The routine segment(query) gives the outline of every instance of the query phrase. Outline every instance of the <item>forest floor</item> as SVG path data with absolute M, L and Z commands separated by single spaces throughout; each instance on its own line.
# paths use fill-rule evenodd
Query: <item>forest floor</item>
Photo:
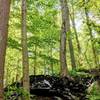
M 86 76 L 85 77 L 83 76 L 66 77 L 61 77 L 63 78 L 55 76 L 53 76 L 45 75 L 47 76 L 41 75 L 31 75 L 30 78 L 30 88 L 31 100 L 100 100 L 100 94 L 99 94 L 100 92 L 97 91 L 96 79 L 97 79 L 96 77 Z M 20 82 L 17 82 L 13 83 L 5 88 L 6 100 L 18 100 L 16 99 L 22 96 L 20 95 L 26 94 L 28 94 L 24 92 L 23 94 L 22 85 L 22 83 Z M 17 98 L 15 99 L 11 99 L 13 98 Z M 37 96 L 34 96 L 35 95 Z

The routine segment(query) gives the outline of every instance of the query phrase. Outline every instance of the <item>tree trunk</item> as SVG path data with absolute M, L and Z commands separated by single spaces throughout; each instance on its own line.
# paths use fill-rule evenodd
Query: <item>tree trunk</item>
M 0 0 L 0 100 L 4 100 L 4 98 L 3 93 L 4 95 L 3 91 L 4 92 L 3 88 L 4 86 L 4 81 L 3 83 L 4 77 L 4 66 L 5 62 L 6 48 L 7 43 L 8 31 L 8 23 L 9 19 L 10 5 L 10 0 Z
M 50 57 L 51 59 L 50 64 L 52 75 L 54 74 L 53 67 L 53 62 L 52 58 L 53 60 L 52 49 L 52 45 L 51 43 L 50 50 Z
M 68 10 L 67 1 L 65 0 L 60 0 L 61 5 L 62 19 L 62 24 L 60 38 L 60 62 L 61 72 L 61 76 L 66 76 L 68 73 L 68 71 L 66 59 L 66 36 L 68 31 L 69 33 L 69 28 L 70 26 L 68 21 L 69 19 Z
M 44 71 L 44 75 L 46 75 L 46 63 L 45 59 L 43 59 Z
M 76 66 L 74 54 L 73 46 L 71 36 L 70 32 L 71 34 L 70 27 L 69 12 L 68 3 L 67 5 L 67 0 L 60 0 L 61 2 L 62 16 L 62 25 L 61 40 L 60 44 L 61 43 L 60 45 L 61 47 L 60 51 L 61 53 L 60 52 L 61 65 L 61 69 L 63 73 L 61 74 L 65 74 L 66 72 L 65 73 L 66 69 L 65 69 L 67 64 L 66 63 L 66 34 L 69 35 L 68 38 L 69 47 L 70 51 L 71 62 L 72 66 L 73 69 L 77 67 Z
M 73 46 L 71 37 L 71 33 L 70 36 L 68 38 L 69 47 L 70 53 L 71 63 L 72 69 L 76 69 L 76 64 L 75 59 Z
M 84 0 L 83 1 L 85 7 L 84 8 L 86 18 L 86 22 L 90 36 L 91 40 L 92 51 L 93 53 L 94 63 L 96 67 L 98 66 L 97 57 L 94 45 L 93 40 L 93 38 L 91 26 L 89 19 L 88 10 L 86 6 L 86 1 Z
M 34 54 L 35 52 L 34 57 L 34 75 L 36 75 L 36 71 L 37 61 L 37 47 L 35 43 L 35 49 L 34 47 L 35 51 Z
M 67 26 L 68 34 L 68 41 L 70 54 L 71 61 L 72 69 L 76 69 L 76 64 L 75 60 L 74 51 L 72 40 L 70 27 L 70 23 L 69 14 L 70 16 L 68 5 L 67 3 L 67 18 L 68 16 L 67 20 L 67 24 L 68 28 Z
M 27 37 L 26 24 L 26 0 L 22 0 L 22 60 L 23 64 L 22 62 L 23 68 L 23 86 L 24 90 L 28 92 L 29 94 L 29 67 L 28 54 L 27 41 Z M 23 100 L 29 100 L 29 97 L 25 97 L 25 99 Z
M 74 8 L 72 3 L 72 17 L 70 14 L 70 16 L 72 23 L 74 31 L 77 44 L 78 52 L 80 55 L 81 51 L 80 42 L 79 42 L 77 30 L 75 24 L 75 13 Z
M 80 42 L 79 42 L 77 30 L 75 24 L 75 16 L 73 4 L 73 0 L 72 2 L 72 12 L 70 16 L 72 23 L 73 28 L 75 35 L 77 46 L 79 58 L 78 61 L 79 65 L 81 65 L 79 60 L 80 60 L 81 55 L 80 57 L 81 53 L 81 51 Z M 73 60 L 74 60 L 75 63 L 75 56 Z M 74 66 L 76 66 L 76 62 L 75 65 L 71 65 Z M 74 53 L 73 52 L 73 54 L 74 54 Z

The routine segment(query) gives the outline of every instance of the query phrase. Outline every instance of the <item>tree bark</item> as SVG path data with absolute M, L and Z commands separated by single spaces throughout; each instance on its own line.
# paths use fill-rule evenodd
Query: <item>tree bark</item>
M 61 72 L 61 76 L 66 76 L 68 73 L 67 63 L 66 58 L 66 37 L 68 31 L 69 33 L 69 25 L 70 27 L 68 20 L 69 20 L 68 17 L 69 19 L 68 10 L 67 1 L 65 0 L 60 0 L 61 5 L 62 19 L 62 24 L 60 36 L 60 64 Z
M 69 49 L 70 53 L 71 63 L 72 69 L 76 69 L 76 65 L 74 53 L 73 42 L 72 44 L 71 33 L 69 37 L 68 36 Z
M 37 47 L 35 43 L 35 50 L 34 54 L 35 52 L 34 57 L 34 75 L 36 75 L 36 71 L 37 61 Z
M 90 36 L 91 40 L 91 43 L 93 55 L 94 63 L 96 67 L 98 66 L 97 57 L 94 45 L 93 40 L 93 38 L 91 26 L 89 19 L 88 10 L 86 6 L 86 2 L 87 1 L 83 0 L 84 5 L 84 9 L 86 18 L 86 22 Z
M 72 16 L 70 14 L 70 16 L 72 23 L 74 31 L 77 44 L 78 52 L 80 55 L 81 51 L 80 42 L 79 42 L 77 30 L 75 24 L 75 13 L 74 8 L 72 3 L 72 14 L 71 12 Z
M 53 62 L 53 60 L 50 61 L 52 62 L 50 63 L 52 75 L 54 74 Z M 49 49 L 51 49 L 50 52 L 51 54 L 50 55 L 51 59 L 53 59 L 52 51 L 52 47 Z
M 10 5 L 10 0 L 0 0 L 0 100 L 4 100 L 4 98 L 3 93 L 4 95 L 3 91 L 4 92 L 3 88 L 4 86 L 4 81 L 3 83 L 4 77 L 4 67 L 5 61 L 6 49 L 8 34 L 8 23 L 9 19 Z
M 81 64 L 80 63 L 80 58 L 81 56 L 80 55 L 82 54 L 80 44 L 78 37 L 77 28 L 76 30 L 75 21 L 75 13 L 73 5 L 73 0 L 72 3 L 72 14 L 71 12 L 70 16 L 72 23 L 73 28 L 76 40 L 78 52 L 79 57 L 78 61 L 80 67 Z M 76 67 L 76 62 L 75 65 Z
M 23 86 L 24 90 L 28 92 L 29 94 L 29 67 L 28 54 L 27 41 L 27 36 L 26 23 L 26 0 L 22 0 L 22 35 L 21 33 L 22 37 L 22 58 L 23 72 Z M 29 100 L 29 96 L 28 96 L 23 99 L 25 100 Z
M 76 65 L 75 60 L 73 47 L 71 35 L 70 32 L 71 34 L 70 26 L 69 11 L 67 0 L 60 0 L 61 4 L 62 18 L 62 30 L 60 38 L 61 37 L 60 41 L 61 39 L 60 44 L 60 54 L 61 68 L 61 73 L 62 71 L 61 75 L 62 73 L 64 77 L 67 73 L 69 71 L 68 70 L 67 68 L 66 65 L 67 67 L 66 60 L 66 34 L 67 34 L 69 46 L 70 52 L 71 62 L 73 70 L 75 67 L 76 69 Z M 67 71 L 66 73 L 66 68 L 67 70 Z
M 50 48 L 50 57 L 51 59 L 50 64 L 52 75 L 54 74 L 53 67 L 53 59 L 52 61 L 53 57 L 53 53 L 52 55 L 53 51 L 52 49 L 53 43 L 51 43 Z
M 68 35 L 68 41 L 70 54 L 71 61 L 72 69 L 76 69 L 76 64 L 75 60 L 74 51 L 72 40 L 71 32 L 70 27 L 70 21 L 69 14 L 70 16 L 68 5 L 67 3 L 67 25 L 68 27 L 67 28 L 69 37 Z

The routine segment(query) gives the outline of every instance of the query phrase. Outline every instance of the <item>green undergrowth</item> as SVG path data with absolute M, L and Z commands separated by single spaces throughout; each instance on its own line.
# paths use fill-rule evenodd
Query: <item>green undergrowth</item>
M 88 96 L 89 98 L 89 100 L 100 100 L 100 86 L 99 88 L 96 81 L 93 86 L 91 91 L 90 92 Z

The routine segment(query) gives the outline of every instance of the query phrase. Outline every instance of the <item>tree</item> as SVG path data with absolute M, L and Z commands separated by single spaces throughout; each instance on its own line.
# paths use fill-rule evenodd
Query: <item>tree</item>
M 6 48 L 7 43 L 8 31 L 8 23 L 9 19 L 10 5 L 10 0 L 0 0 L 0 100 L 4 100 L 3 96 L 4 92 L 3 94 L 4 90 L 2 89 L 4 88 L 3 84 L 5 83 L 3 83 L 4 77 L 4 66 L 5 62 Z
M 92 52 L 93 54 L 94 63 L 96 67 L 98 66 L 97 57 L 95 47 L 93 41 L 93 36 L 92 32 L 91 25 L 89 17 L 89 13 L 88 9 L 86 5 L 86 1 L 84 0 L 83 0 L 84 6 L 85 15 L 86 19 L 86 22 L 88 29 L 91 41 Z
M 26 0 L 22 0 L 22 55 L 23 69 L 23 87 L 25 90 L 26 91 L 29 93 L 29 67 L 28 54 L 27 41 L 27 36 L 26 23 Z M 28 100 L 29 98 L 26 99 L 25 97 L 25 100 Z
M 37 46 L 38 45 L 34 44 L 34 50 L 35 48 L 34 53 L 34 75 L 36 75 L 36 71 L 37 61 Z
M 60 62 L 61 72 L 61 76 L 66 76 L 68 73 L 67 65 L 66 58 L 66 35 L 68 31 L 69 33 L 69 26 L 71 26 L 67 24 L 69 24 L 68 19 L 69 21 L 68 17 L 69 19 L 68 15 L 69 17 L 68 12 L 68 8 L 67 1 L 65 0 L 60 0 L 61 5 L 62 19 L 62 23 L 60 37 Z
M 78 34 L 75 23 L 75 12 L 74 5 L 74 1 L 72 0 L 72 5 L 71 3 L 72 9 L 72 14 L 71 12 L 70 16 L 72 23 L 73 29 L 74 31 L 77 44 L 78 52 L 80 55 L 81 51 L 80 42 L 79 41 Z
M 70 26 L 69 11 L 67 0 L 60 0 L 61 4 L 62 18 L 62 27 L 60 39 L 60 59 L 61 63 L 60 61 L 61 65 L 61 75 L 64 76 L 67 74 L 66 69 L 67 71 L 66 67 L 67 69 L 66 58 L 66 34 L 67 34 L 69 46 L 70 52 L 71 62 L 73 70 L 75 68 L 76 68 L 75 58 L 74 55 L 74 51 L 72 42 L 71 33 Z
M 76 64 L 75 60 L 74 51 L 72 40 L 70 32 L 69 33 L 68 41 L 69 45 L 69 48 L 71 61 L 72 69 L 76 69 Z M 70 29 L 69 28 L 69 30 L 70 30 Z
M 75 8 L 74 3 L 76 3 L 72 0 L 71 4 L 71 8 L 72 12 L 70 14 L 70 18 L 72 23 L 72 27 L 75 35 L 76 42 L 78 53 L 78 61 L 80 67 L 81 63 L 80 65 L 81 56 L 79 55 L 82 55 L 80 43 L 77 30 L 76 28 L 75 17 Z M 75 61 L 75 60 L 74 59 L 74 61 Z M 76 64 L 75 65 L 76 67 Z
M 72 69 L 75 69 L 76 67 L 75 58 L 74 54 L 74 50 L 72 40 L 72 36 L 70 26 L 70 21 L 69 14 L 70 16 L 69 10 L 68 3 L 65 5 L 67 5 L 66 9 L 67 7 L 66 11 L 67 9 L 66 13 L 67 11 L 67 17 L 66 15 L 67 19 L 67 23 L 65 24 L 67 24 L 67 28 L 68 40 L 69 48 L 71 61 Z

